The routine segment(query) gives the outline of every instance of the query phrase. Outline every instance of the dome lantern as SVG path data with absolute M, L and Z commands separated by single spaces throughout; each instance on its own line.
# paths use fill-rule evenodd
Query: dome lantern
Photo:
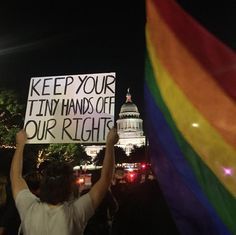
M 120 111 L 119 116 L 121 119 L 130 117 L 135 118 L 139 118 L 140 114 L 137 107 L 132 101 L 129 87 L 127 90 L 126 99 L 126 101 L 121 107 Z

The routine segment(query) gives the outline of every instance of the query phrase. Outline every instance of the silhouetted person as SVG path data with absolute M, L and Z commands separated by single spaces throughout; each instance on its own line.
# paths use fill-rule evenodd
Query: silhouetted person
M 17 235 L 18 233 L 19 228 L 20 224 L 20 218 L 14 202 L 11 190 L 10 182 L 6 176 L 0 176 L 0 235 Z
M 114 196 L 110 190 L 108 190 L 104 198 L 99 206 L 96 210 L 94 215 L 89 220 L 84 232 L 84 235 L 109 235 L 111 230 L 112 223 L 113 217 L 116 212 L 118 209 L 118 204 Z M 96 171 L 94 172 L 93 172 L 91 180 L 93 185 L 96 183 L 100 176 L 100 171 Z
M 178 235 L 179 233 L 175 224 L 172 218 L 167 205 L 159 187 L 157 180 L 152 176 L 143 183 L 141 184 L 128 184 L 119 205 L 119 209 L 115 216 L 112 229 L 112 235 L 156 235 L 154 234 L 163 235 Z
M 7 188 L 6 190 L 7 184 L 7 177 L 3 175 L 0 175 L 0 235 L 3 235 L 5 232 L 6 227 L 5 229 L 4 218 L 4 214 L 6 209 L 7 201 Z

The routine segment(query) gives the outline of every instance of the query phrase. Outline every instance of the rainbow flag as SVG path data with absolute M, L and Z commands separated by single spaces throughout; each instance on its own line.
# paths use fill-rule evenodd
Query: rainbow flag
M 189 235 L 219 235 L 236 234 L 236 104 L 236 54 L 205 29 L 189 15 L 173 0 L 146 0 L 146 37 L 147 53 L 145 69 L 145 98 L 147 135 L 149 139 L 149 155 L 157 178 L 180 234 Z

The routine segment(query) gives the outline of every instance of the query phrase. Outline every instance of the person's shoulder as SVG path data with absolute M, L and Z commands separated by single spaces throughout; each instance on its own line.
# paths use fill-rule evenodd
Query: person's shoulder
M 37 198 L 33 193 L 32 194 L 28 188 L 27 189 L 23 189 L 18 192 L 16 196 L 15 201 L 16 205 L 19 204 L 20 201 L 25 201 L 25 203 L 29 202 L 30 201 L 37 201 L 38 203 L 39 199 L 40 198 Z
M 82 195 L 77 199 L 73 201 L 72 205 L 73 205 L 79 208 L 92 208 L 92 210 L 94 210 L 93 207 L 92 199 L 89 192 L 87 193 L 86 193 Z
M 18 197 L 21 197 L 27 195 L 31 195 L 32 194 L 33 195 L 28 188 L 27 189 L 23 189 L 18 192 L 16 196 L 16 201 Z
M 85 192 L 76 199 L 75 202 L 78 202 L 83 203 L 85 201 L 91 202 L 92 201 L 89 191 Z

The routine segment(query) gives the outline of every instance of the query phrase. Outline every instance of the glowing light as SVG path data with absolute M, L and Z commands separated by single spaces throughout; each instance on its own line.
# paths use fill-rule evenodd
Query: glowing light
M 127 168 L 126 170 L 130 172 L 134 171 L 133 170 L 133 168 Z
M 5 145 L 4 144 L 0 146 L 0 148 L 5 148 L 10 149 L 8 148 L 12 149 L 15 149 L 16 147 L 15 146 Z
M 127 180 L 130 182 L 134 182 L 135 178 L 136 178 L 136 174 L 133 172 L 129 172 L 127 176 Z
M 45 152 L 43 150 L 39 150 L 38 152 L 37 163 L 37 168 L 39 168 L 40 164 L 44 162 L 45 161 L 45 157 L 43 153 Z
M 199 124 L 197 123 L 192 123 L 192 127 L 199 127 Z
M 223 167 L 224 174 L 227 175 L 232 176 L 233 172 L 234 171 L 230 168 L 227 168 Z
M 78 179 L 77 179 L 76 183 L 80 185 L 85 183 L 85 179 L 84 178 L 80 178 Z
M 144 169 L 146 168 L 146 164 L 142 164 L 141 166 L 143 170 Z

